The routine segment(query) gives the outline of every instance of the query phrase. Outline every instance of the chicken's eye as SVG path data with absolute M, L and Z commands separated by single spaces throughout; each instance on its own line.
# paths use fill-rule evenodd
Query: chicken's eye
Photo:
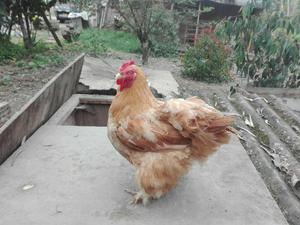
M 131 70 L 127 71 L 126 74 L 127 76 L 131 76 L 135 74 L 135 71 Z

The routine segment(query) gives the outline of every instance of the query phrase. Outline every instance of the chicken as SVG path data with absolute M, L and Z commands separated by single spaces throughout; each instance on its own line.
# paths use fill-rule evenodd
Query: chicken
M 216 151 L 221 144 L 229 143 L 230 135 L 232 130 L 230 126 L 233 121 L 232 117 L 225 116 L 220 112 L 197 97 L 193 97 L 186 99 L 172 99 L 165 102 L 157 100 L 152 94 L 142 71 L 133 61 L 128 61 L 121 66 L 119 72 L 116 77 L 116 84 L 119 85 L 117 93 L 113 100 L 109 110 L 108 126 L 108 136 L 115 149 L 131 163 L 136 167 L 137 171 L 136 178 L 140 189 L 134 196 L 134 203 L 141 203 L 146 204 L 149 199 L 158 199 L 172 189 L 176 184 L 179 178 L 187 173 L 193 161 L 204 161 L 210 155 Z

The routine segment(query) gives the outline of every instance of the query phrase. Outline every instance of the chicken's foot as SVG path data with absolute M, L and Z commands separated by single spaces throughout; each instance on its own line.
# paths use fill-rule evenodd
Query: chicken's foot
M 147 205 L 148 202 L 150 197 L 148 194 L 143 191 L 135 192 L 137 191 L 132 191 L 125 189 L 124 191 L 129 194 L 133 196 L 133 200 L 129 203 L 131 204 L 138 205 L 136 204 L 143 203 L 143 205 Z

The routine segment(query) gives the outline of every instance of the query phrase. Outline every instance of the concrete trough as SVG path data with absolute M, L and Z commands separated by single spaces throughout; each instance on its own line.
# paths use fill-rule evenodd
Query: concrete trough
M 108 113 L 109 107 L 114 96 L 100 95 L 95 95 L 75 94 L 59 109 L 47 123 L 49 125 L 61 125 L 84 126 L 102 126 L 102 127 L 107 125 Z
M 22 109 L 11 117 L 0 129 L 0 164 L 19 147 L 21 143 L 31 135 L 55 113 L 58 108 L 74 94 L 81 72 L 84 59 L 84 55 L 82 54 L 56 75 L 32 98 Z

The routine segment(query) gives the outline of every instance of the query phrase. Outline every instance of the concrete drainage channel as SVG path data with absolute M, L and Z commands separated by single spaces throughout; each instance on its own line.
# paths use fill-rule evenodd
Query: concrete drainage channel
M 236 89 L 236 93 L 229 97 L 228 94 L 220 90 L 215 90 L 213 94 L 202 96 L 213 105 L 220 110 L 235 113 L 239 115 L 236 120 L 236 127 L 240 132 L 240 140 L 259 173 L 290 224 L 295 225 L 300 224 L 300 136 L 300 119 L 299 115 L 288 107 L 277 97 L 273 95 L 261 94 L 262 95 L 251 94 L 242 89 Z M 299 90 L 295 96 L 299 98 Z

